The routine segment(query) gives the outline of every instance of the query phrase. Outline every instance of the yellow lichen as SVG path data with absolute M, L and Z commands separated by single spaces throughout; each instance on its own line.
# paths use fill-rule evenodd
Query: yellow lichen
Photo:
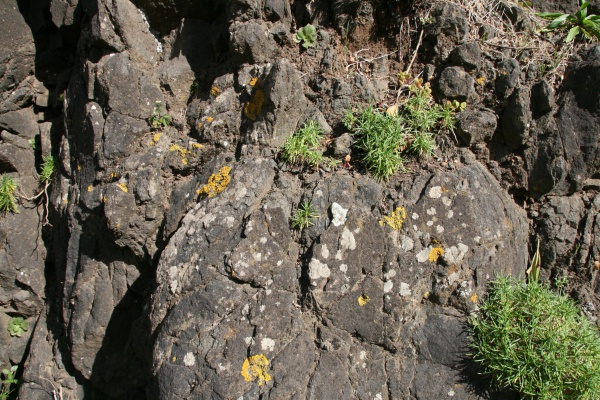
M 225 190 L 231 179 L 230 175 L 231 167 L 227 166 L 223 166 L 216 174 L 212 174 L 209 178 L 207 183 L 201 188 L 196 191 L 198 195 L 204 194 L 210 198 L 214 197 L 218 194 Z
M 118 186 L 122 191 L 126 193 L 128 192 L 128 188 L 125 182 L 122 182 L 118 184 Z
M 428 299 L 430 297 L 431 293 L 428 291 L 423 294 L 423 299 Z
M 153 142 L 157 144 L 160 139 L 162 135 L 162 132 L 158 132 L 160 133 L 155 133 L 153 136 Z
M 198 123 L 197 128 L 200 129 L 202 128 L 203 124 L 202 123 Z
M 253 87 L 257 85 L 259 83 L 259 79 L 256 77 L 255 77 L 250 80 L 249 85 Z
M 102 197 L 102 202 L 105 203 L 106 203 L 107 199 L 107 197 L 105 196 Z
M 214 119 L 215 118 L 209 116 L 204 119 L 209 123 L 213 121 Z
M 442 246 L 438 244 L 438 246 L 432 248 L 428 256 L 429 261 L 434 263 L 437 262 L 438 258 L 444 254 L 444 250 Z
M 252 100 L 244 105 L 243 112 L 246 117 L 252 120 L 256 120 L 256 118 L 260 115 L 265 98 L 265 94 L 262 90 L 258 89 L 254 94 Z
M 268 374 L 267 370 L 269 362 L 263 354 L 259 354 L 246 358 L 242 366 L 241 373 L 245 380 L 249 382 L 257 380 L 260 387 L 266 382 L 270 381 L 272 377 Z
M 211 94 L 216 97 L 220 94 L 221 90 L 218 87 L 214 86 L 211 89 Z
M 364 294 L 360 295 L 357 300 L 359 305 L 362 307 L 363 306 L 370 300 L 370 297 L 368 295 Z
M 388 225 L 395 230 L 401 230 L 403 223 L 406 219 L 406 211 L 404 207 L 397 207 L 391 214 L 390 216 L 384 216 L 378 223 L 382 226 Z
M 81 171 L 82 167 L 79 165 L 77 165 L 77 171 Z
M 198 143 L 194 143 L 193 142 L 192 147 L 196 149 L 200 149 L 203 148 L 203 145 Z
M 473 303 L 477 303 L 478 297 L 477 293 L 474 293 L 470 298 L 470 299 Z
M 483 86 L 485 82 L 485 78 L 486 77 L 482 76 L 478 78 L 477 77 L 476 83 L 482 86 Z
M 92 192 L 93 190 L 93 186 L 91 185 L 89 185 L 87 189 L 88 192 Z
M 182 147 L 177 144 L 172 144 L 170 148 L 169 147 L 169 151 L 178 151 L 181 157 L 181 162 L 184 166 L 188 164 L 188 155 L 192 152 Z

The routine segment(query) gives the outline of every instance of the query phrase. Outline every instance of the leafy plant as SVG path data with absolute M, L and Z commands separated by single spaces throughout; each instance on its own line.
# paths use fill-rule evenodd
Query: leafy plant
M 317 37 L 316 30 L 314 26 L 309 24 L 298 30 L 294 37 L 294 41 L 301 44 L 303 48 L 307 49 L 316 45 Z
M 314 225 L 311 220 L 315 218 L 320 218 L 320 216 L 313 207 L 310 201 L 305 200 L 301 204 L 295 214 L 291 217 L 292 227 L 301 231 L 302 230 L 310 226 Z
M 14 317 L 9 321 L 8 330 L 11 336 L 15 336 L 20 337 L 29 329 L 29 322 L 22 317 Z
M 558 29 L 568 29 L 569 31 L 565 39 L 566 44 L 570 42 L 578 35 L 583 34 L 587 39 L 591 39 L 593 35 L 598 39 L 600 39 L 600 16 L 592 14 L 587 16 L 587 8 L 591 3 L 582 0 L 579 10 L 575 14 L 549 13 L 547 12 L 535 14 L 545 19 L 552 20 L 544 29 L 544 31 L 552 31 Z
M 161 101 L 157 101 L 154 109 L 153 114 L 150 118 L 150 122 L 151 126 L 155 129 L 159 129 L 165 127 L 171 126 L 171 119 L 168 113 L 163 113 Z
M 15 377 L 16 373 L 19 367 L 15 365 L 8 369 L 2 369 L 2 373 L 3 377 L 0 380 L 0 400 L 4 400 L 8 399 L 10 395 L 14 390 L 10 386 L 18 384 L 18 380 Z
M 470 345 L 473 360 L 481 369 L 481 373 L 489 377 L 499 386 L 517 390 L 527 398 L 556 399 L 600 399 L 600 336 L 597 330 L 566 295 L 554 293 L 545 285 L 532 278 L 528 284 L 523 281 L 508 277 L 500 277 L 490 283 L 487 296 L 477 316 L 469 320 L 472 341 Z
M 17 185 L 13 178 L 7 175 L 2 174 L 0 178 L 0 212 L 5 213 L 11 212 L 18 213 L 17 201 L 14 193 L 17 189 Z
M 322 138 L 322 130 L 317 121 L 311 120 L 306 123 L 303 127 L 286 139 L 281 151 L 281 156 L 284 161 L 290 164 L 305 164 L 314 167 L 318 167 L 321 163 L 331 168 L 340 162 L 323 156 L 323 152 L 318 149 Z
M 42 167 L 39 178 L 41 182 L 45 184 L 49 184 L 55 174 L 58 170 L 58 159 L 54 158 L 55 157 L 51 155 L 49 155 L 43 158 Z

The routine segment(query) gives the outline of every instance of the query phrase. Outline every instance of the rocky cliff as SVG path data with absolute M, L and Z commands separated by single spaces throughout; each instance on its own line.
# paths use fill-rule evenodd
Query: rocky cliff
M 7 0 L 2 3 L 0 57 L 0 172 L 15 181 L 17 209 L 0 215 L 0 364 L 18 365 L 19 399 L 284 399 L 459 399 L 518 398 L 515 393 L 494 393 L 468 364 L 466 320 L 485 296 L 487 282 L 499 273 L 523 277 L 531 254 L 540 239 L 544 280 L 568 277 L 568 289 L 590 319 L 597 321 L 600 259 L 600 141 L 600 45 L 578 38 L 568 46 L 559 32 L 541 35 L 542 21 L 526 5 L 503 1 L 292 0 L 34 0 Z M 455 109 L 456 128 L 436 134 L 432 156 L 407 155 L 406 168 L 384 182 L 371 176 L 342 121 L 347 111 L 371 105 L 384 109 L 401 102 L 407 87 L 402 80 L 418 78 L 431 86 L 436 102 L 466 102 L 464 110 Z M 316 121 L 324 134 L 322 149 L 336 161 L 318 168 L 286 164 L 279 153 L 286 139 L 308 121 Z M 305 229 L 295 229 L 290 221 L 305 200 L 311 203 L 315 215 Z M 577 6 L 549 0 L 534 4 L 536 11 L 576 12 Z M 307 23 L 317 27 L 314 46 L 301 46 L 293 38 Z M 56 161 L 56 171 L 47 185 L 38 179 L 49 156 Z M 27 322 L 19 336 L 5 329 L 18 316 Z M 596 1 L 589 12 L 599 13 Z

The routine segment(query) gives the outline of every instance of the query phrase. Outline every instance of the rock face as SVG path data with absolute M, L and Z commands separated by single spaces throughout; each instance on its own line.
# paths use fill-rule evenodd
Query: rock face
M 19 212 L 0 215 L 0 364 L 19 366 L 19 398 L 46 400 L 63 393 L 64 399 L 178 399 L 201 398 L 387 399 L 490 398 L 489 389 L 465 365 L 467 347 L 466 322 L 484 296 L 487 282 L 497 274 L 523 275 L 539 235 L 545 279 L 572 278 L 569 290 L 592 320 L 597 319 L 600 188 L 597 132 L 600 128 L 600 46 L 585 49 L 569 63 L 561 85 L 538 73 L 525 54 L 487 45 L 496 28 L 477 22 L 471 11 L 452 2 L 437 2 L 416 28 L 398 22 L 414 12 L 412 3 L 370 1 L 208 0 L 124 0 L 48 1 L 20 0 L 2 5 L 0 56 L 0 173 L 16 180 Z M 456 112 L 456 129 L 437 135 L 433 158 L 409 158 L 406 170 L 381 183 L 368 176 L 342 120 L 349 109 L 376 104 L 384 109 L 399 99 L 397 71 L 405 71 L 410 62 L 415 78 L 422 68 L 438 102 L 467 101 L 466 110 Z M 278 155 L 288 136 L 313 119 L 323 131 L 322 149 L 337 161 L 314 169 L 284 164 Z M 500 23 L 533 31 L 527 11 L 512 3 L 494 2 Z M 290 222 L 303 201 L 310 201 L 317 215 L 304 230 L 293 229 Z M 317 27 L 316 46 L 306 49 L 294 41 L 297 30 L 310 23 Z M 59 167 L 46 188 L 38 179 L 44 158 L 53 155 Z M 22 337 L 11 337 L 6 327 L 18 315 L 30 323 Z M 414 29 L 423 29 L 418 57 L 402 53 L 414 43 Z
M 293 203 L 276 182 L 276 167 L 270 159 L 246 159 L 232 165 L 232 181 L 224 192 L 213 199 L 203 200 L 189 213 L 163 253 L 157 272 L 158 287 L 153 296 L 150 318 L 155 340 L 153 355 L 154 386 L 152 397 L 174 399 L 215 396 L 229 398 L 265 396 L 276 399 L 293 395 L 303 398 L 351 398 L 355 392 L 366 398 L 400 398 L 416 391 L 419 399 L 446 396 L 452 389 L 462 398 L 474 398 L 464 390 L 453 387 L 466 337 L 460 335 L 465 323 L 458 310 L 472 310 L 486 283 L 496 273 L 516 273 L 527 260 L 527 224 L 522 212 L 502 193 L 494 179 L 477 163 L 461 166 L 456 172 L 416 177 L 392 204 L 383 200 L 383 188 L 369 179 L 355 179 L 345 175 L 329 177 L 309 187 L 303 197 L 311 200 L 321 217 L 303 234 L 300 246 L 289 231 L 289 218 Z M 250 357 L 259 355 L 269 361 L 268 377 L 246 377 L 244 363 Z M 371 206 L 383 201 L 389 212 L 401 210 L 406 219 L 396 231 L 384 222 L 387 216 Z M 421 379 L 424 372 L 438 376 L 435 383 Z M 370 379 L 364 379 L 365 371 L 376 371 Z

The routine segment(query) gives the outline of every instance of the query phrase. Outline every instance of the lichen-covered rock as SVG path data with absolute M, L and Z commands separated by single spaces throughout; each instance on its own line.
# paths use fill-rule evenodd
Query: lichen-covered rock
M 477 163 L 462 166 L 456 171 L 415 178 L 396 198 L 397 224 L 378 223 L 385 217 L 373 205 L 382 202 L 382 188 L 370 179 L 336 175 L 314 183 L 307 194 L 319 216 L 302 237 L 309 241 L 306 247 L 299 247 L 291 233 L 288 220 L 292 206 L 276 182 L 273 162 L 260 159 L 245 159 L 232 165 L 232 179 L 226 190 L 213 198 L 201 201 L 185 218 L 163 253 L 157 273 L 159 285 L 153 297 L 150 319 L 155 335 L 153 397 L 168 399 L 218 396 L 230 398 L 262 395 L 273 399 L 293 392 L 302 398 L 318 394 L 320 398 L 354 398 L 358 392 L 365 398 L 382 398 L 392 391 L 402 396 L 417 390 L 422 398 L 441 397 L 452 391 L 462 398 L 470 398 L 464 388 L 455 386 L 465 340 L 458 335 L 465 323 L 458 310 L 473 310 L 494 273 L 517 273 L 525 268 L 527 260 L 527 225 L 523 215 L 484 169 Z M 414 378 L 432 368 L 444 378 L 427 384 Z M 454 314 L 441 315 L 438 304 L 454 309 Z M 413 383 L 402 386 L 403 378 Z M 296 347 L 293 358 L 287 354 Z
M 489 109 L 484 108 L 482 109 L 468 109 L 457 114 L 457 127 L 456 134 L 461 141 L 468 146 L 485 141 L 490 140 L 494 134 L 497 126 L 497 117 L 493 111 Z

